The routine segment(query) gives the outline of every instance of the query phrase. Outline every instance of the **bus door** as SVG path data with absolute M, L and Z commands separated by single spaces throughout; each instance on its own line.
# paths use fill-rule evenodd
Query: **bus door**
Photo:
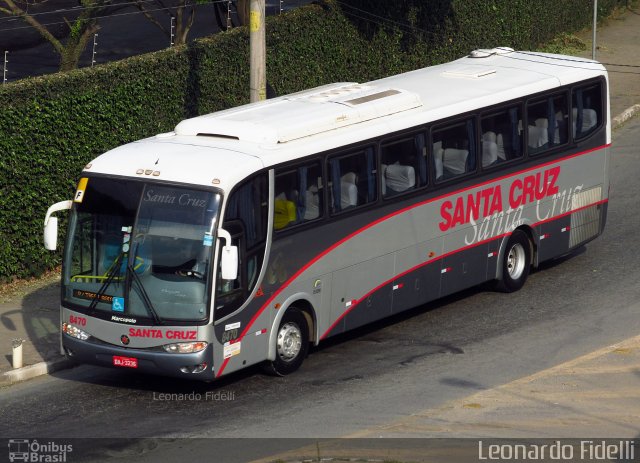
M 266 172 L 245 181 L 233 190 L 226 204 L 222 228 L 231 235 L 231 244 L 238 247 L 238 274 L 235 280 L 222 279 L 219 260 L 215 289 L 214 314 L 215 336 L 219 343 L 226 346 L 225 360 L 231 353 L 243 356 L 242 360 L 248 364 L 258 361 L 259 354 L 264 355 L 265 349 L 258 349 L 247 344 L 255 340 L 247 335 L 244 342 L 239 336 L 266 300 L 259 290 L 263 273 L 268 226 L 268 181 Z M 232 371 L 244 365 L 241 361 L 239 365 L 233 364 L 225 371 Z M 231 349 L 230 345 L 238 341 L 242 342 L 242 347 Z M 220 363 L 222 355 L 216 355 L 216 362 Z M 218 347 L 218 354 L 224 350 Z

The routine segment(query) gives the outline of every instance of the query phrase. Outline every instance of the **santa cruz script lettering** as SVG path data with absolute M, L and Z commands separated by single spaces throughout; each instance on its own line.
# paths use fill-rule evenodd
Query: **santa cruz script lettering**
M 154 190 L 150 189 L 145 192 L 144 199 L 145 202 L 151 202 L 163 204 L 167 204 L 184 207 L 189 207 L 204 208 L 206 205 L 206 199 L 195 197 L 188 193 L 184 193 L 179 195 L 175 195 L 167 193 L 157 194 Z
M 191 340 L 196 340 L 197 330 L 168 330 L 164 332 L 159 329 L 131 328 L 129 328 L 129 337 L 152 338 L 157 339 L 161 339 L 165 338 L 168 339 Z

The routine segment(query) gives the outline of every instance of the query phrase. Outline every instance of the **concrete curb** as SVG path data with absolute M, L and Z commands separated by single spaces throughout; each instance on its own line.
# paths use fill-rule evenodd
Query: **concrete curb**
M 612 129 L 616 129 L 620 127 L 627 121 L 640 112 L 640 104 L 635 104 L 624 111 L 616 117 L 612 119 Z
M 55 372 L 64 369 L 70 368 L 76 364 L 67 358 L 60 358 L 52 361 L 42 362 L 18 369 L 13 370 L 3 373 L 0 377 L 0 387 L 31 379 L 35 377 Z M 635 104 L 624 111 L 616 117 L 612 119 L 612 129 L 620 128 L 624 123 L 640 112 L 640 104 Z
M 40 362 L 35 364 L 5 372 L 0 377 L 0 387 L 10 385 L 46 374 L 50 374 L 57 371 L 73 367 L 75 363 L 65 357 L 53 360 Z

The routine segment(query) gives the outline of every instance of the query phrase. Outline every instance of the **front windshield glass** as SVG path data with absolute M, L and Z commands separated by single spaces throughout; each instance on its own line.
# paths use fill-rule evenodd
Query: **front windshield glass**
M 214 234 L 220 197 L 216 192 L 124 180 L 89 177 L 80 202 L 75 203 L 71 215 L 68 244 L 65 249 L 63 288 L 63 301 L 71 308 L 95 315 L 115 316 L 125 318 L 150 318 L 152 323 L 159 324 L 174 321 L 199 321 L 207 318 L 209 301 Z

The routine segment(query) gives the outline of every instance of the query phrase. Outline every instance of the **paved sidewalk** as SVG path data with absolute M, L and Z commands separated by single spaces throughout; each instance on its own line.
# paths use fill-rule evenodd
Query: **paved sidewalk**
M 0 386 L 50 372 L 63 366 L 67 366 L 59 352 L 59 309 L 60 291 L 59 278 L 42 281 L 23 296 L 14 298 L 10 302 L 0 303 Z M 12 369 L 12 342 L 15 338 L 24 340 L 22 347 L 24 368 L 17 370 Z
M 22 297 L 16 298 L 10 302 L 0 304 L 0 386 L 49 372 L 69 365 L 59 353 L 59 304 L 60 294 L 59 281 L 50 280 Z M 599 28 L 596 42 L 599 47 L 596 58 L 604 63 L 640 65 L 640 14 L 628 12 L 616 19 L 610 19 L 603 27 Z M 634 108 L 629 114 L 640 113 L 640 68 L 606 66 L 610 71 L 611 108 L 612 116 L 618 115 L 629 108 Z M 23 350 L 23 364 L 28 367 L 19 370 L 12 370 L 11 344 L 13 339 L 24 339 Z M 588 44 L 588 51 L 583 52 L 581 56 L 591 58 L 591 32 L 584 31 L 578 35 Z

